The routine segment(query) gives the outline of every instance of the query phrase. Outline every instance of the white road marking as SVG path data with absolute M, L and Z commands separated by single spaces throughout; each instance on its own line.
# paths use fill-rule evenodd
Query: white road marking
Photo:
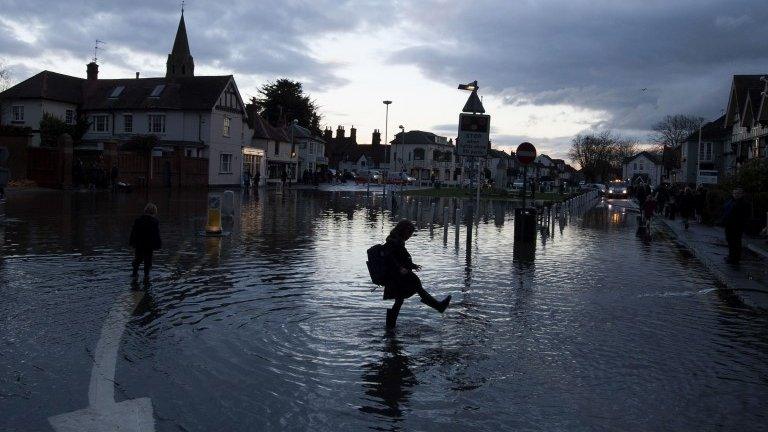
M 51 417 L 48 420 L 57 432 L 107 432 L 116 431 L 155 432 L 152 404 L 150 398 L 141 398 L 115 403 L 114 383 L 117 358 L 120 342 L 130 315 L 144 296 L 143 291 L 131 291 L 120 296 L 111 310 L 102 329 L 101 336 L 96 346 L 88 393 L 89 406 L 84 409 Z

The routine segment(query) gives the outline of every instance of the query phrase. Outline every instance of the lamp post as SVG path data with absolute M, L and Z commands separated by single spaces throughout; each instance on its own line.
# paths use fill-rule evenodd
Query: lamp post
M 296 152 L 294 140 L 294 134 L 295 126 L 299 123 L 298 119 L 294 119 L 291 124 L 291 149 L 290 158 L 292 159 L 296 157 Z M 296 165 L 294 165 L 294 176 L 297 175 L 298 170 Z
M 403 125 L 399 125 L 398 127 L 401 131 L 401 145 L 404 146 L 405 142 L 405 136 L 404 127 Z M 402 156 L 403 154 L 403 149 L 401 146 L 400 151 L 400 159 L 403 172 L 405 172 L 405 167 Z M 401 179 L 401 194 L 402 192 L 404 187 L 404 183 L 407 179 L 407 173 L 406 175 L 406 179 Z
M 390 159 L 391 155 L 389 147 L 388 136 L 388 111 L 389 105 L 393 102 L 390 100 L 385 100 L 382 102 L 386 105 L 385 124 L 385 140 L 384 144 L 385 156 L 385 160 L 387 164 L 387 169 L 383 171 L 384 178 L 383 181 L 383 193 L 386 198 L 386 186 L 388 179 L 388 170 L 390 169 L 391 165 Z

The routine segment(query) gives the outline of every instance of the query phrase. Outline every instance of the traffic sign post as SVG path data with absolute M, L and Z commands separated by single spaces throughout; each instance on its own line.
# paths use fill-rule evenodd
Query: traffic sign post
M 483 114 L 475 114 L 461 113 L 459 119 L 459 126 L 456 152 L 458 156 L 473 157 L 487 157 L 490 127 L 490 116 Z
M 526 206 L 527 180 L 527 169 L 528 165 L 534 161 L 536 157 L 536 149 L 534 145 L 528 142 L 522 142 L 517 148 L 516 153 L 516 157 L 519 163 L 523 165 L 524 169 L 524 174 L 522 195 L 523 201 L 523 208 L 527 207 Z

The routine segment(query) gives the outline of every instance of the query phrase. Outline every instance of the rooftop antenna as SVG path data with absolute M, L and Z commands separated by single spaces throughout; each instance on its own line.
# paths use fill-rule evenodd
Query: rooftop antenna
M 98 57 L 98 50 L 103 49 L 98 45 L 106 43 L 97 39 L 95 41 L 94 49 L 94 53 L 93 62 L 96 63 L 97 63 Z

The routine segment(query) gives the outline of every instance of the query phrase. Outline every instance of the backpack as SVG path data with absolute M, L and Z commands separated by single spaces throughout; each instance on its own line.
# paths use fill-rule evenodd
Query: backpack
M 373 283 L 377 285 L 384 285 L 388 282 L 390 270 L 388 253 L 384 245 L 378 244 L 371 247 L 367 250 L 367 255 L 368 259 L 366 263 Z

